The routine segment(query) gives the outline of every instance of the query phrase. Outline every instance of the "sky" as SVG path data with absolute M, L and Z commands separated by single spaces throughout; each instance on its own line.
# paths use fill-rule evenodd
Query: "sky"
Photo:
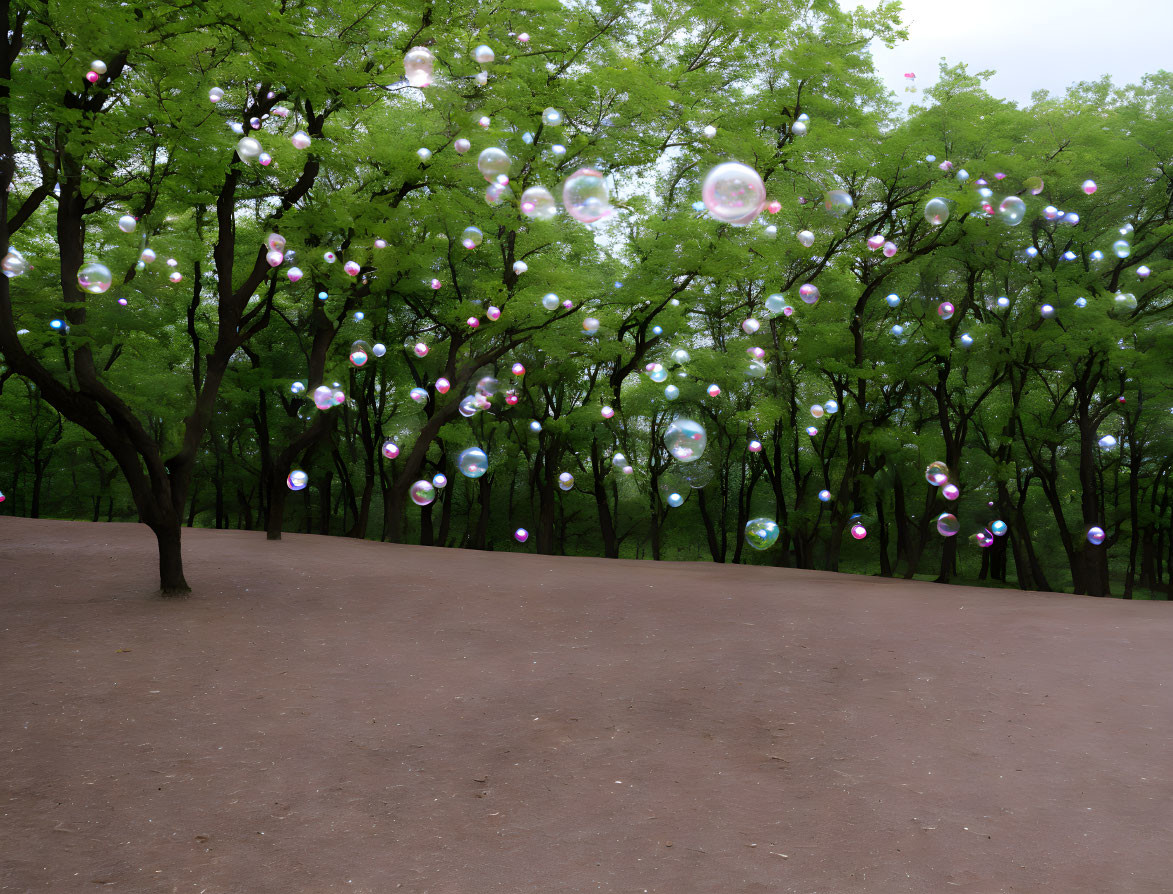
M 905 72 L 916 72 L 918 90 L 935 83 L 939 60 L 943 55 L 951 63 L 966 62 L 971 72 L 993 68 L 998 74 L 986 84 L 991 94 L 1026 105 L 1033 90 L 1043 89 L 1062 94 L 1071 83 L 1096 79 L 1108 73 L 1116 84 L 1136 83 L 1142 75 L 1162 69 L 1173 70 L 1173 0 L 903 0 L 904 19 L 910 38 L 891 50 L 878 43 L 872 47 L 877 71 L 902 100 L 916 99 L 919 95 L 904 94 Z M 840 0 L 842 8 L 877 7 L 879 0 Z

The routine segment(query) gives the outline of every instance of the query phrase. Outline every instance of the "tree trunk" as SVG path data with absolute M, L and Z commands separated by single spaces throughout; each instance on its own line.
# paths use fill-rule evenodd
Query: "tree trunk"
M 157 539 L 159 554 L 160 594 L 165 597 L 182 597 L 190 594 L 190 589 L 184 577 L 181 544 L 181 527 L 177 519 L 172 523 L 165 523 L 152 526 Z

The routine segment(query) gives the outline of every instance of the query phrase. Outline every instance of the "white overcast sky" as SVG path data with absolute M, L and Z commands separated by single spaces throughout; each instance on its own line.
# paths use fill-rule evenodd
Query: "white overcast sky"
M 905 72 L 916 72 L 918 90 L 937 81 L 938 60 L 943 56 L 952 64 L 966 61 L 971 72 L 990 68 L 998 72 L 986 85 L 992 94 L 1026 105 L 1032 91 L 1043 88 L 1059 94 L 1074 82 L 1096 79 L 1108 73 L 1117 85 L 1138 82 L 1141 76 L 1161 69 L 1173 70 L 1173 0 L 903 0 L 904 19 L 910 38 L 890 51 L 880 43 L 872 47 L 877 71 L 902 100 L 916 98 L 903 93 Z M 876 7 L 878 0 L 839 0 L 844 8 Z

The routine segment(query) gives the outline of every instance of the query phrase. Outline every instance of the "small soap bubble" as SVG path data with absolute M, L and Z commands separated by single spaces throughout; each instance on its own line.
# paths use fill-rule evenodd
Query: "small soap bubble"
M 767 518 L 757 518 L 749 520 L 745 527 L 745 535 L 746 543 L 752 548 L 758 550 L 766 550 L 775 544 L 780 534 L 780 528 L 774 520 Z
M 960 530 L 960 524 L 956 516 L 949 513 L 941 513 L 936 520 L 936 527 L 939 534 L 946 537 L 951 537 L 956 535 Z
M 302 491 L 308 484 L 308 474 L 301 470 L 295 470 L 290 472 L 287 478 L 287 485 L 290 490 L 295 491 Z
M 562 193 L 564 206 L 571 217 L 582 223 L 593 223 L 611 214 L 613 210 L 610 204 L 609 192 L 604 175 L 594 169 L 583 168 L 570 175 L 564 183 Z
M 929 200 L 926 204 L 924 214 L 926 221 L 935 226 L 940 226 L 948 221 L 950 214 L 949 203 L 944 199 L 936 197 Z
M 409 495 L 413 503 L 422 507 L 430 504 L 436 499 L 436 489 L 431 481 L 421 479 L 413 483 L 409 489 Z

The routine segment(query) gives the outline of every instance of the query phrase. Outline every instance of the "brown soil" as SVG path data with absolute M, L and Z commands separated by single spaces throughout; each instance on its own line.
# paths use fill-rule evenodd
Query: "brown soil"
M 769 569 L 450 551 L 297 535 L 269 544 L 262 534 L 195 530 L 185 535 L 190 601 L 154 599 L 154 540 L 145 527 L 2 519 L 0 539 L 0 892 L 171 891 L 211 894 L 656 892 L 660 894 L 991 892 L 1170 892 L 1173 880 L 1173 606 Z

